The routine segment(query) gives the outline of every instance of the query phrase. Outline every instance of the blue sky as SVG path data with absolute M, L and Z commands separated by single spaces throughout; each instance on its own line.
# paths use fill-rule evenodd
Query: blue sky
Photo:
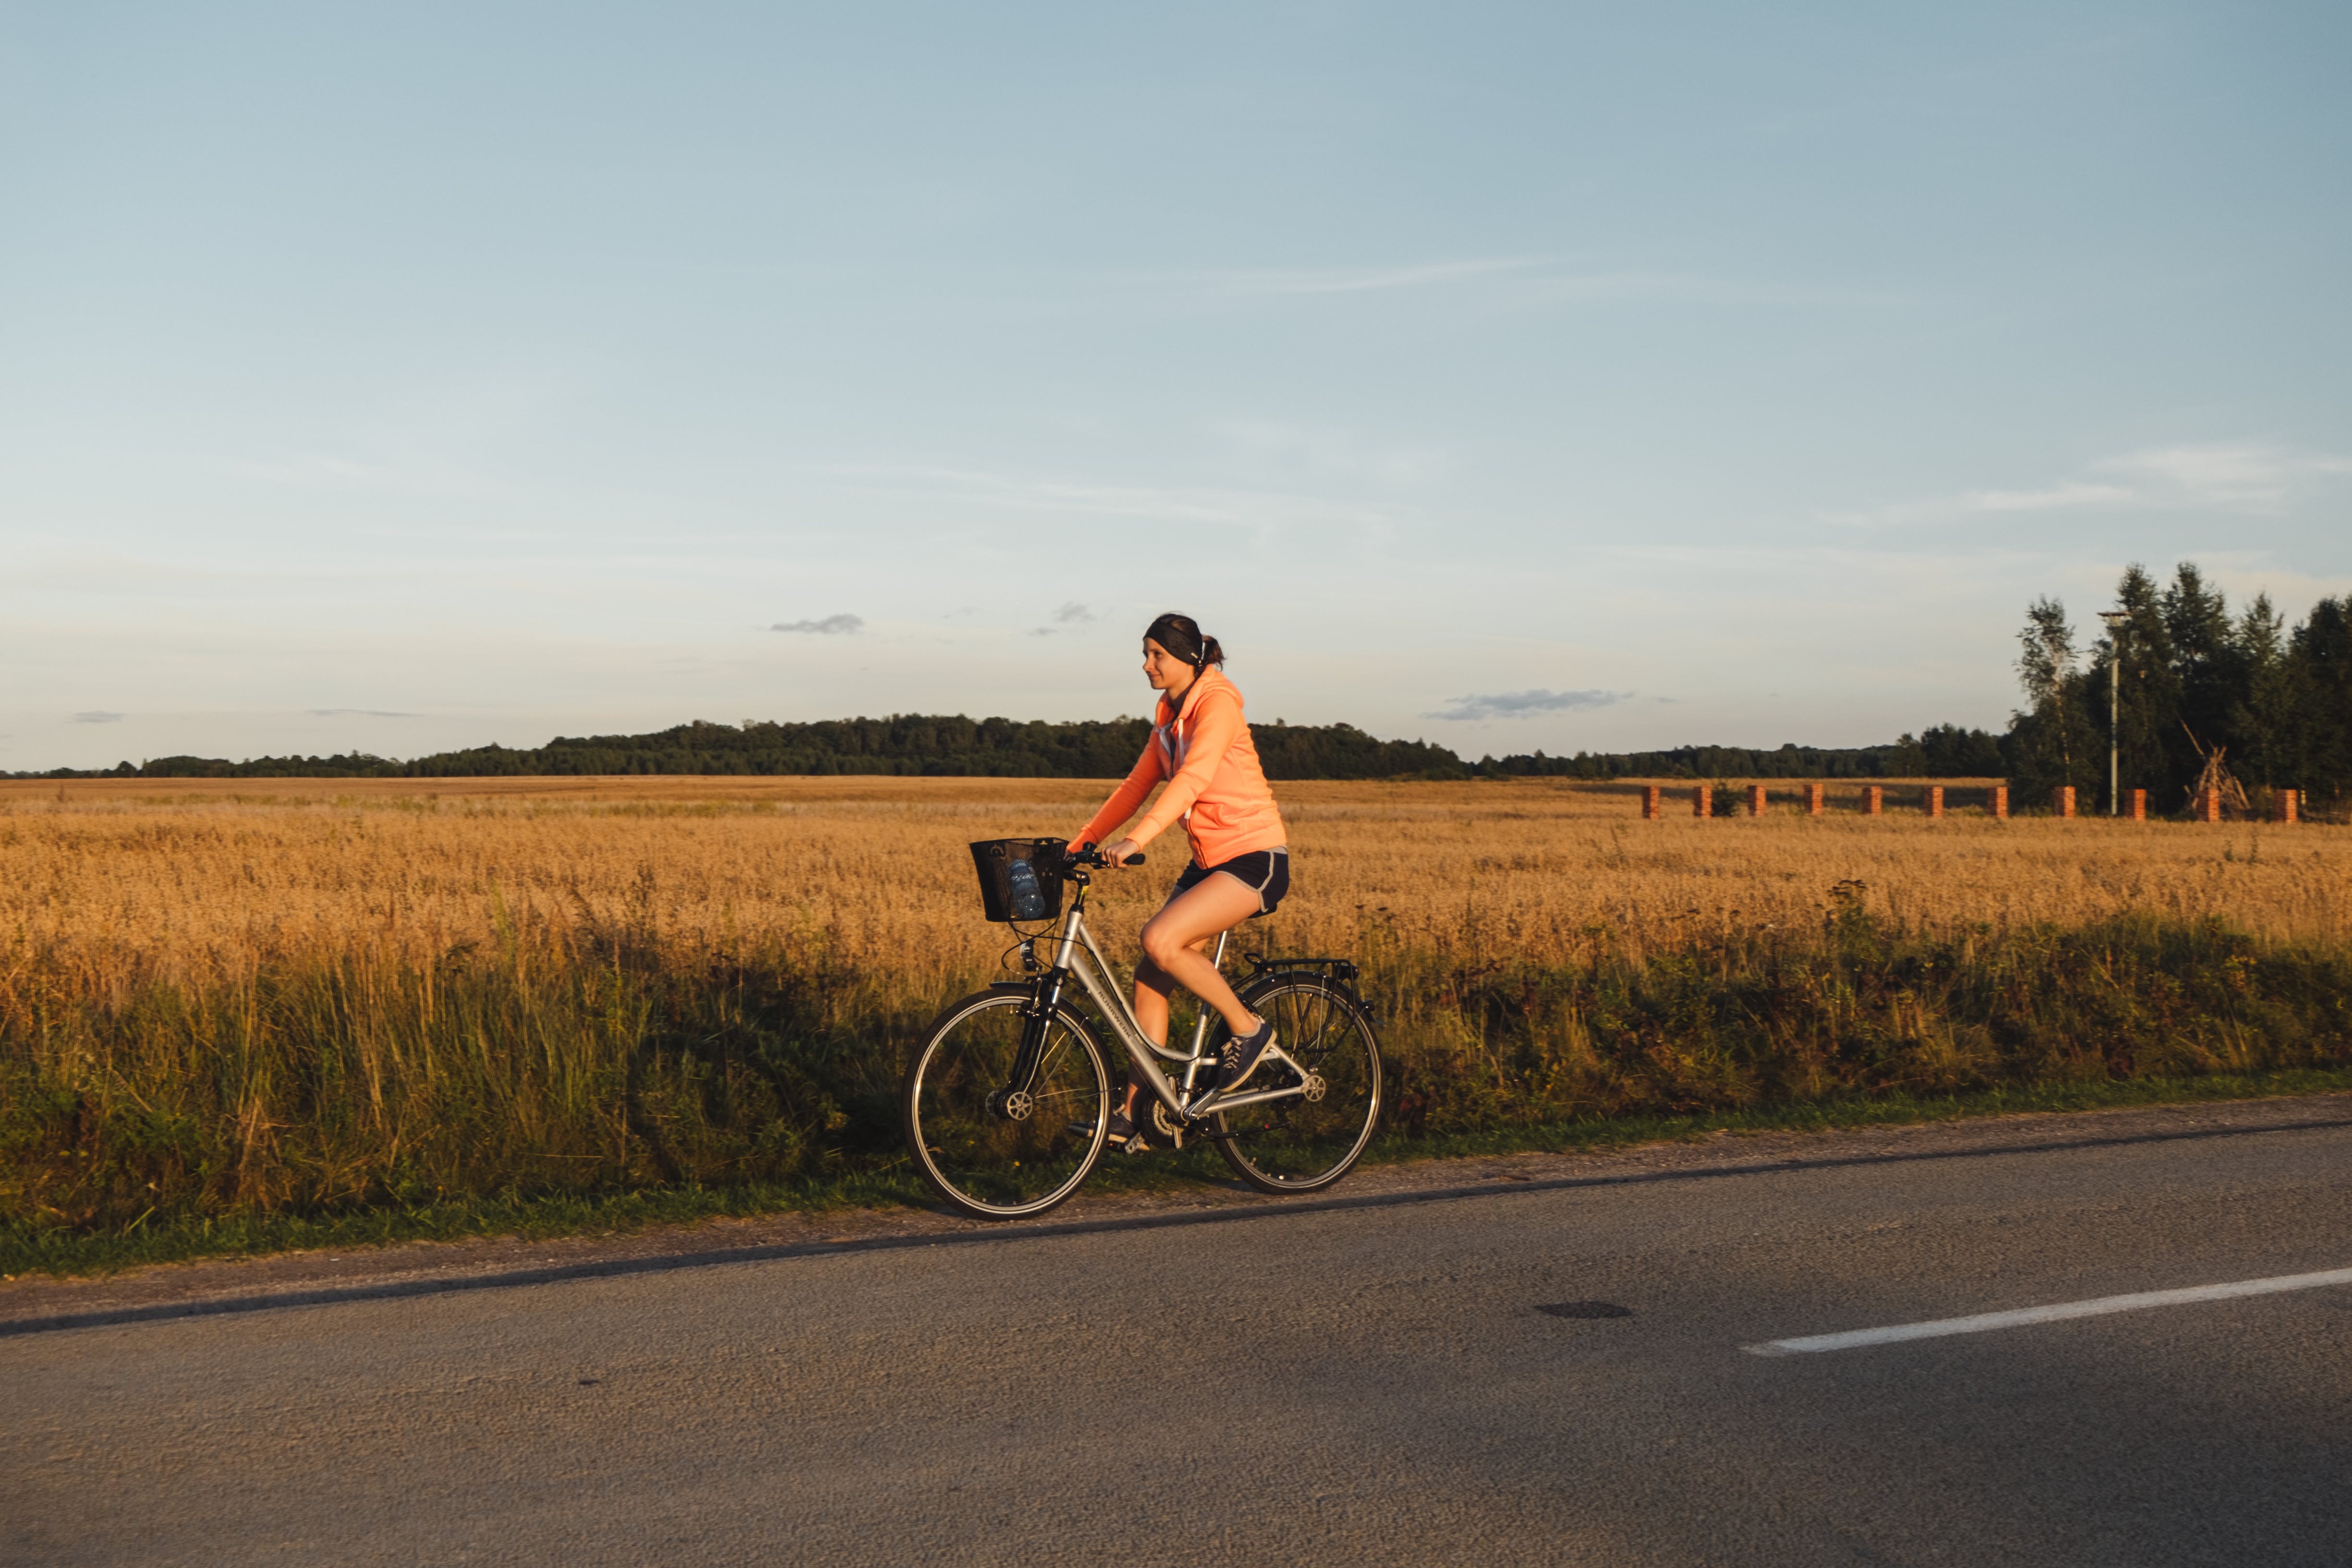
M 2200 561 L 2238 596 L 2263 587 L 2291 614 L 2352 585 L 2352 11 L 2326 5 L 1496 6 L 0 5 L 0 768 L 357 748 L 392 754 L 682 722 L 926 710 L 1077 719 L 1143 710 L 1134 642 L 1152 614 L 1180 608 L 1224 638 L 1255 717 L 1351 723 L 1478 752 L 1706 742 L 1855 744 L 1940 721 L 2000 727 L 2025 602 L 2057 592 L 2087 621 L 2125 562 Z

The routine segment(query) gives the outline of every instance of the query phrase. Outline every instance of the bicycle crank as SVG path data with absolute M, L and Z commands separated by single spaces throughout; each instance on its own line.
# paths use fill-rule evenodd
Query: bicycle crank
M 1181 1151 L 1185 1138 L 1185 1126 L 1172 1116 L 1166 1106 L 1155 1098 L 1152 1100 L 1150 1122 L 1152 1129 L 1161 1137 L 1167 1140 L 1171 1149 Z

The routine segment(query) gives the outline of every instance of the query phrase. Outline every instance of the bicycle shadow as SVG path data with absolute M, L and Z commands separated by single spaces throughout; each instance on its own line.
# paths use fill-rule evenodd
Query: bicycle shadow
M 2023 1157 L 2090 1149 L 2230 1139 L 2352 1127 L 2352 1118 L 2328 1117 L 2244 1127 L 2206 1127 L 1945 1150 L 1908 1150 L 1731 1163 L 1685 1169 L 1612 1172 L 1301 1199 L 1260 1194 L 1237 1181 L 1200 1177 L 1201 1185 L 1260 1202 L 1024 1224 L 994 1224 L 958 1219 L 943 1207 L 930 1211 L 943 1228 L 866 1237 L 758 1245 L 361 1285 L 329 1286 L 48 1315 L 0 1323 L 0 1339 L 194 1318 L 428 1297 L 667 1273 L 691 1269 L 920 1248 L 1011 1246 L 1105 1234 L 1274 1222 L 1297 1216 L 1485 1200 L 1579 1190 L 1702 1182 L 1740 1177 L 1925 1163 Z

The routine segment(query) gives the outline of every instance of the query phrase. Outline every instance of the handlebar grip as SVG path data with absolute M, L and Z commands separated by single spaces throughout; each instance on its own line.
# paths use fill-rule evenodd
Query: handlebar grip
M 1131 868 L 1144 866 L 1147 858 L 1139 853 L 1123 861 L 1124 866 Z

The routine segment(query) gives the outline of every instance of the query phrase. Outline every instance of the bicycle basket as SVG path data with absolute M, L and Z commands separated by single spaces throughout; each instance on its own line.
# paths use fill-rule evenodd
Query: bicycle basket
M 1054 838 L 984 840 L 970 846 L 977 868 L 986 918 L 992 922 L 1054 920 L 1060 913 L 1064 889 L 1064 840 Z

